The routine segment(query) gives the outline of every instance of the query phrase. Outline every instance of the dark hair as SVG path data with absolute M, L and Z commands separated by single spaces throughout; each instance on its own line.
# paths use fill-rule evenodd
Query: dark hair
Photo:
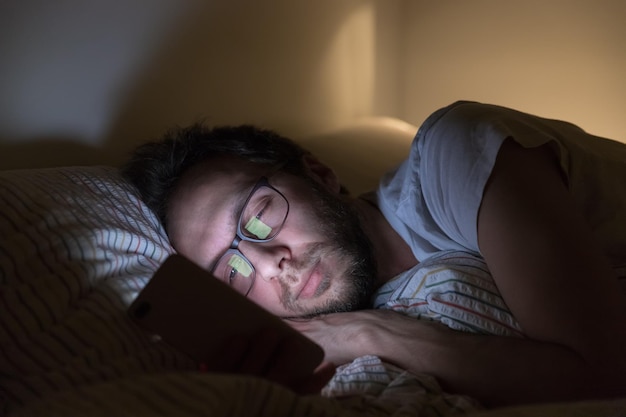
M 153 210 L 165 227 L 168 201 L 181 176 L 190 168 L 208 159 L 221 155 L 236 156 L 250 162 L 275 166 L 282 165 L 284 170 L 296 174 L 304 174 L 302 156 L 308 152 L 291 140 L 281 136 L 274 131 L 262 129 L 251 125 L 225 126 L 209 128 L 200 123 L 185 127 L 179 127 L 169 130 L 161 140 L 142 144 L 133 151 L 129 160 L 122 168 L 122 175 L 137 188 L 143 201 Z

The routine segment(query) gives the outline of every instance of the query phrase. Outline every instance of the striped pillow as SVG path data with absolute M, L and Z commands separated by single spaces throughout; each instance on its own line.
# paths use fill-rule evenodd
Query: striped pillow
M 125 313 L 126 307 L 162 262 L 173 250 L 157 218 L 140 200 L 132 187 L 122 179 L 117 169 L 110 167 L 68 167 L 47 169 L 6 171 L 0 173 L 0 412 L 43 395 L 121 376 L 168 368 L 184 369 L 193 366 L 188 360 L 160 343 L 153 343 L 129 321 Z
M 521 327 L 509 309 L 499 291 L 483 259 L 466 252 L 452 251 L 442 251 L 430 257 L 381 286 L 375 294 L 374 307 L 389 309 L 417 318 L 438 321 L 453 329 L 476 333 L 506 336 L 524 337 Z

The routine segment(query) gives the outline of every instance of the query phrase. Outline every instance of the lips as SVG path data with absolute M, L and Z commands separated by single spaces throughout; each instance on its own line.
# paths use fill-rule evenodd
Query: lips
M 302 286 L 296 298 L 304 298 L 304 299 L 312 297 L 316 292 L 322 280 L 323 276 L 320 270 L 319 260 L 314 266 Z

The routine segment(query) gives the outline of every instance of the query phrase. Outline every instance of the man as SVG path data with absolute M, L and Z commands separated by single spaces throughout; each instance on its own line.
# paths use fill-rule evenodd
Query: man
M 324 347 L 328 361 L 339 364 L 370 353 L 411 371 L 433 374 L 449 392 L 468 394 L 489 405 L 626 396 L 626 299 L 615 270 L 626 265 L 626 145 L 589 135 L 572 125 L 480 103 L 457 102 L 432 114 L 420 128 L 407 161 L 383 179 L 375 196 L 353 198 L 342 193 L 342 186 L 331 170 L 310 154 L 273 133 L 246 126 L 210 130 L 197 126 L 172 132 L 164 141 L 140 146 L 125 171 L 164 223 L 174 248 L 272 312 L 283 317 L 307 317 L 292 324 Z M 454 331 L 443 326 L 383 310 L 366 310 L 374 291 L 386 282 L 444 250 L 464 251 L 483 258 L 501 294 L 526 336 L 522 338 L 477 335 Z

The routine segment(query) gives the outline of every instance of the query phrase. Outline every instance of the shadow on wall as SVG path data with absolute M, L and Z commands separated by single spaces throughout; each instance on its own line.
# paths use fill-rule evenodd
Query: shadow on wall
M 274 0 L 261 2 L 249 0 L 198 3 L 168 39 L 161 39 L 153 55 L 142 61 L 143 68 L 133 68 L 125 74 L 126 78 L 117 82 L 112 115 L 96 115 L 110 118 L 102 124 L 108 127 L 92 147 L 81 138 L 36 138 L 24 142 L 0 141 L 0 169 L 65 165 L 118 164 L 124 161 L 129 151 L 141 142 L 161 136 L 167 128 L 203 120 L 210 124 L 255 123 L 293 137 L 339 119 L 346 104 L 334 100 L 336 81 L 323 79 L 337 72 L 327 54 L 338 29 L 348 14 L 364 1 L 335 1 L 294 2 L 290 0 Z M 115 58 L 115 52 L 107 51 L 111 58 Z
M 45 168 L 61 166 L 80 166 L 103 165 L 118 166 L 127 157 L 127 153 L 105 146 L 94 146 L 75 140 L 57 137 L 45 137 L 21 143 L 6 141 L 0 138 L 0 170 L 38 168 Z

